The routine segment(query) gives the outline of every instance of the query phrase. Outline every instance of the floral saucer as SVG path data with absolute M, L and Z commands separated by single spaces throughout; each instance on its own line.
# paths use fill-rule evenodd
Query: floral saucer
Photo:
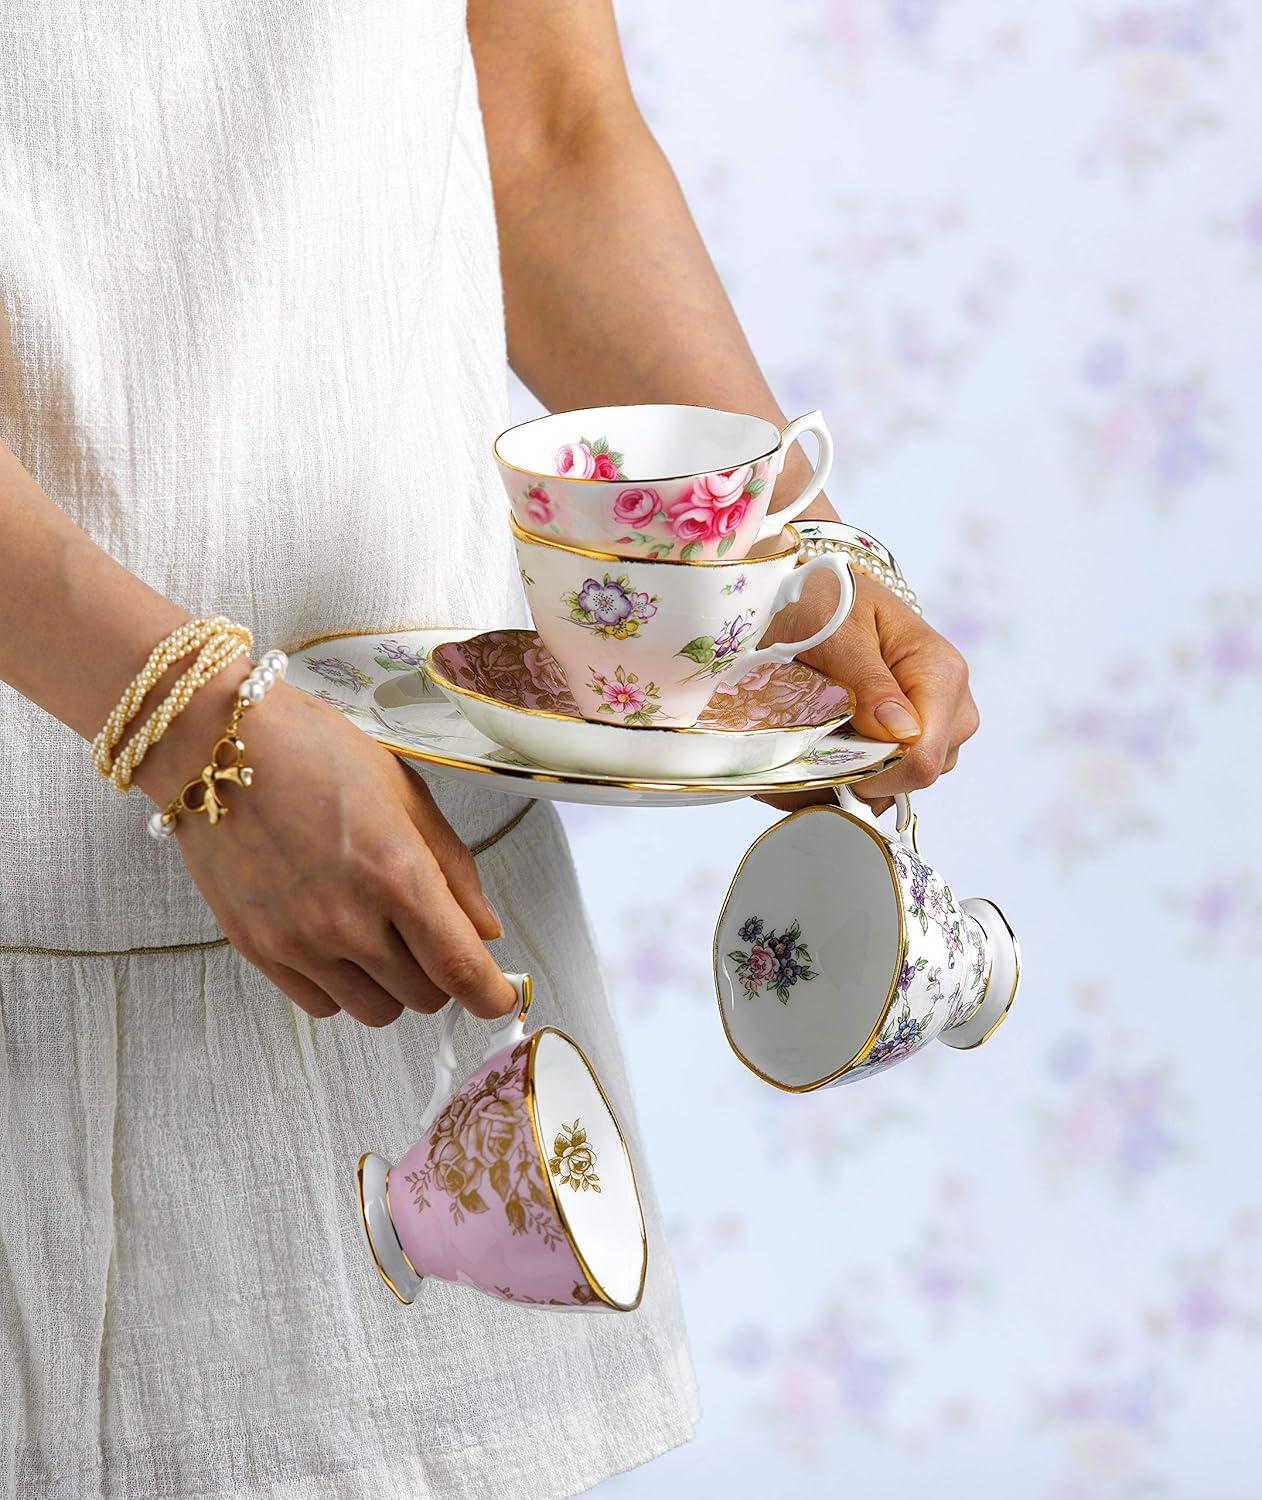
M 473 726 L 497 742 L 529 758 L 563 770 L 622 777 L 666 778 L 754 774 L 795 760 L 851 717 L 854 699 L 848 689 L 798 662 L 757 664 L 741 681 L 719 687 L 694 727 L 655 727 L 585 719 L 557 662 L 534 630 L 500 630 L 436 644 L 429 651 L 425 670 Z
M 291 651 L 287 681 L 338 710 L 384 746 L 426 774 L 466 781 L 523 797 L 599 805 L 678 806 L 717 803 L 755 794 L 821 789 L 875 775 L 906 754 L 905 745 L 862 738 L 845 726 L 831 731 L 796 759 L 774 770 L 733 777 L 626 778 L 564 771 L 501 746 L 474 727 L 420 669 L 433 646 L 479 633 L 448 627 L 321 637 Z

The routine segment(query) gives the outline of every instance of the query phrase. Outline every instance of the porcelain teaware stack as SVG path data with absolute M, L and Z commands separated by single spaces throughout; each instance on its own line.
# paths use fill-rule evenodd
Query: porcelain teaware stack
M 816 498 L 828 474 L 833 446 L 819 413 L 803 416 L 782 431 L 760 418 L 682 405 L 649 405 L 553 414 L 508 430 L 495 442 L 495 456 L 509 496 L 511 528 L 535 631 L 496 631 L 440 645 L 429 654 L 430 676 L 479 729 L 513 749 L 564 768 L 616 775 L 733 775 L 768 769 L 793 760 L 849 718 L 853 704 L 849 691 L 793 660 L 839 627 L 854 601 L 846 560 L 830 554 L 798 567 L 799 537 L 790 522 Z M 831 616 L 808 639 L 755 649 L 777 612 L 796 600 L 813 572 L 836 576 L 839 599 Z M 809 433 L 818 441 L 818 457 L 810 482 L 790 504 L 768 515 L 772 491 L 790 444 Z
M 818 412 L 779 429 L 760 418 L 682 405 L 597 408 L 542 417 L 502 433 L 493 448 L 511 505 L 510 525 L 535 630 L 500 629 L 426 643 L 423 675 L 410 699 L 395 680 L 377 691 L 379 718 L 438 687 L 473 729 L 544 771 L 522 773 L 563 788 L 567 773 L 631 788 L 674 790 L 795 764 L 850 719 L 854 699 L 847 689 L 793 659 L 835 632 L 853 605 L 854 587 L 845 558 L 829 551 L 801 564 L 794 521 L 823 488 L 833 447 Z M 723 1032 L 740 1061 L 774 1087 L 799 1094 L 875 1075 L 939 1039 L 958 1049 L 979 1046 L 1008 1014 L 1020 979 L 1020 945 L 996 904 L 980 898 L 957 900 L 948 882 L 921 857 L 911 805 L 901 796 L 892 836 L 848 789 L 844 760 L 863 751 L 836 749 L 837 769 L 812 783 L 832 786 L 836 800 L 791 812 L 761 835 L 742 858 L 719 914 L 711 956 Z M 526 1032 L 531 977 L 510 974 L 521 1003 L 515 1016 L 494 1028 L 480 1065 L 457 1087 L 453 1040 L 463 1012 L 453 1004 L 444 1012 L 433 1096 L 416 1143 L 396 1165 L 366 1151 L 357 1169 L 361 1224 L 378 1273 L 401 1301 L 411 1302 L 427 1276 L 456 1282 L 525 1306 L 623 1312 L 639 1305 L 648 1252 L 632 1161 L 611 1104 L 577 1041 L 549 1026 Z M 839 596 L 831 617 L 810 637 L 759 649 L 758 640 L 816 571 L 834 575 Z M 809 432 L 819 445 L 813 475 L 801 495 L 769 514 L 770 496 L 790 445 Z M 426 770 L 492 770 L 449 754 L 428 754 Z

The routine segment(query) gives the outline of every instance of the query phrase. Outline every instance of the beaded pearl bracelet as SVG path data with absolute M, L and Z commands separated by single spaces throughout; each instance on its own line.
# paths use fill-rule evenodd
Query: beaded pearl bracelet
M 241 640 L 246 651 L 251 647 L 252 637 L 249 630 L 223 615 L 186 621 L 157 644 L 112 711 L 91 744 L 90 755 L 96 770 L 104 777 L 111 777 L 114 767 L 114 751 L 124 732 L 139 710 L 146 696 L 176 662 L 221 635 L 229 635 Z M 140 757 L 136 756 L 130 765 L 133 770 Z
M 804 560 L 825 552 L 838 552 L 844 554 L 855 569 L 868 575 L 884 586 L 918 615 L 922 613 L 916 594 L 905 581 L 892 553 L 882 543 L 844 522 L 813 521 L 794 523 L 800 537 L 799 556 Z
M 231 715 L 223 734 L 214 744 L 208 762 L 198 775 L 186 783 L 178 796 L 165 809 L 151 813 L 147 824 L 150 835 L 156 839 L 169 838 L 174 832 L 177 821 L 182 813 L 204 814 L 213 826 L 230 811 L 220 796 L 218 788 L 222 782 L 249 787 L 253 780 L 253 769 L 244 763 L 245 747 L 237 732 L 241 720 L 248 709 L 260 702 L 272 686 L 286 675 L 288 659 L 283 651 L 273 649 L 264 653 L 257 664 L 239 686 Z

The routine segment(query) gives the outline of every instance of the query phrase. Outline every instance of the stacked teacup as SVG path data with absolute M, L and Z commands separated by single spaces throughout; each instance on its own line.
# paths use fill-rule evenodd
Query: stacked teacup
M 819 495 L 831 466 L 832 444 L 819 412 L 800 417 L 782 430 L 758 417 L 686 405 L 644 405 L 594 408 L 545 416 L 507 430 L 493 446 L 512 507 L 511 522 L 523 584 L 539 637 L 559 666 L 584 719 L 631 728 L 693 729 L 717 689 L 743 676 L 760 663 L 785 663 L 826 639 L 843 622 L 853 603 L 853 586 L 844 557 L 828 553 L 798 567 L 799 536 L 790 523 Z M 838 578 L 839 598 L 831 617 L 806 638 L 755 650 L 779 610 L 798 599 L 809 575 L 829 571 Z M 809 432 L 818 440 L 818 457 L 806 489 L 783 508 L 768 512 L 773 489 L 790 445 Z

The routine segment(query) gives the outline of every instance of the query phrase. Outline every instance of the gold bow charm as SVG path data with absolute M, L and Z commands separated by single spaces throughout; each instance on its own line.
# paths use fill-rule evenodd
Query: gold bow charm
M 228 814 L 229 809 L 218 794 L 217 785 L 220 781 L 250 787 L 253 773 L 252 768 L 244 764 L 245 747 L 242 741 L 230 733 L 219 739 L 214 746 L 210 763 L 203 768 L 200 776 L 186 784 L 179 800 L 184 810 L 194 813 L 204 813 L 212 826 Z M 191 800 L 199 787 L 201 791 L 200 800 Z M 225 750 L 230 758 L 226 760 L 221 758 Z

